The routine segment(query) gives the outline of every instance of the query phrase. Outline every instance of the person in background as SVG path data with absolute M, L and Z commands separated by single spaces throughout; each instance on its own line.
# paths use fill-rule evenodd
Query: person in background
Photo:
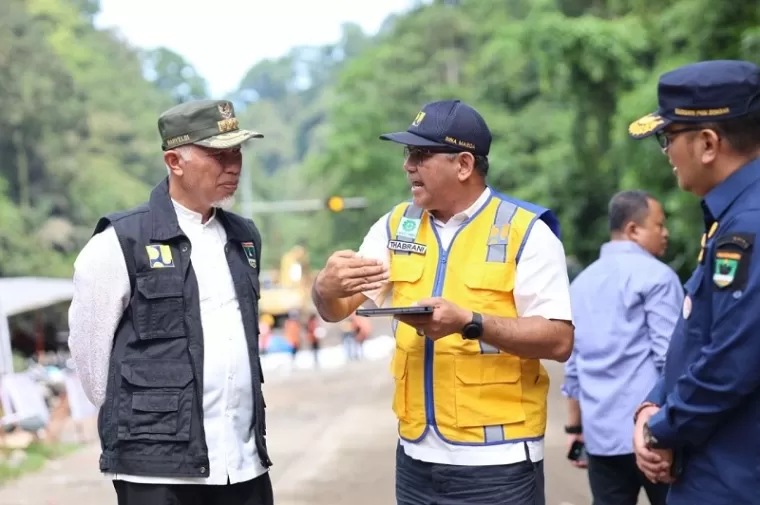
M 259 350 L 261 354 L 266 354 L 271 339 L 272 331 L 274 324 L 274 318 L 268 314 L 263 314 L 259 319 Z
M 307 321 L 306 328 L 306 340 L 312 349 L 315 368 L 319 367 L 320 330 L 322 329 L 317 314 L 311 313 Z
M 631 190 L 615 194 L 609 203 L 608 216 L 610 241 L 602 245 L 599 258 L 579 274 L 571 283 L 570 290 L 575 329 L 574 351 L 566 364 L 564 392 L 568 399 L 568 446 L 577 441 L 584 442 L 587 456 L 589 482 L 595 505 L 636 505 L 642 484 L 652 505 L 665 505 L 668 484 L 650 482 L 637 467 L 632 443 L 633 426 L 630 421 L 635 410 L 656 382 L 663 368 L 670 339 L 681 309 L 683 292 L 679 278 L 671 268 L 656 258 L 665 254 L 668 238 L 665 214 L 660 203 L 644 191 Z M 584 461 L 574 461 L 575 466 L 584 467 Z
M 291 349 L 292 360 L 295 361 L 298 352 L 300 348 L 302 327 L 299 318 L 299 314 L 296 312 L 290 312 L 284 324 L 283 332 L 286 339 L 290 345 Z
M 353 315 L 348 317 L 340 322 L 340 329 L 345 356 L 347 361 L 354 361 L 356 358 L 356 353 L 355 349 L 356 345 L 356 328 L 353 321 Z
M 369 337 L 372 331 L 372 326 L 369 319 L 358 315 L 355 312 L 350 318 L 352 327 L 353 335 L 355 359 L 359 360 L 363 359 L 364 355 L 363 349 L 364 343 Z

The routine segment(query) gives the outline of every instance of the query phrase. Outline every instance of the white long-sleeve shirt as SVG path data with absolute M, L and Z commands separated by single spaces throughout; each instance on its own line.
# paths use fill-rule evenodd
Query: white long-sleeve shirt
M 539 316 L 549 319 L 572 321 L 572 317 L 566 261 L 563 245 L 542 220 L 536 220 L 526 240 L 516 271 L 513 295 L 519 317 Z M 522 442 L 485 446 L 456 445 L 447 443 L 430 428 L 423 440 L 417 443 L 400 440 L 406 454 L 415 459 L 428 462 L 453 465 L 476 466 L 509 464 L 526 461 L 526 446 Z M 388 213 L 373 225 L 367 234 L 359 250 L 360 256 L 381 260 L 387 266 L 391 265 L 388 245 L 389 237 L 386 225 Z M 458 229 L 487 203 L 492 191 L 487 187 L 479 198 L 467 209 L 455 215 L 445 224 L 433 218 L 443 249 L 449 247 Z M 363 293 L 368 299 L 365 305 L 390 306 L 392 284 L 386 284 L 383 288 Z M 543 460 L 544 444 L 541 440 L 526 442 L 530 460 L 535 462 Z
M 253 413 L 253 397 L 248 349 L 239 306 L 224 249 L 227 239 L 226 233 L 220 222 L 213 217 L 203 224 L 201 215 L 174 203 L 179 225 L 192 244 L 191 260 L 198 282 L 204 348 L 203 421 L 210 465 L 208 478 L 172 478 L 136 476 L 121 474 L 110 476 L 116 479 L 142 483 L 187 484 L 228 484 L 251 480 L 267 471 L 260 463 L 250 427 Z M 74 294 L 69 313 L 69 346 L 83 387 L 89 399 L 98 407 L 104 403 L 109 366 L 109 360 L 116 328 L 129 302 L 131 288 L 125 261 L 114 229 L 110 227 L 91 238 L 79 255 L 74 266 Z

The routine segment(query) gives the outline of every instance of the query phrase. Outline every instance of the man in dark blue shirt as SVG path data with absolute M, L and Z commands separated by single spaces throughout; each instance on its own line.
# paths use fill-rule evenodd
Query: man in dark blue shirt
M 638 465 L 650 480 L 672 482 L 668 500 L 669 505 L 745 505 L 760 503 L 760 243 L 760 186 L 760 68 L 748 62 L 720 60 L 689 64 L 662 75 L 658 87 L 659 110 L 631 124 L 628 131 L 634 139 L 655 135 L 671 163 L 681 188 L 703 198 L 704 230 L 697 266 L 687 283 L 682 313 L 672 336 L 663 375 L 636 413 L 634 443 Z

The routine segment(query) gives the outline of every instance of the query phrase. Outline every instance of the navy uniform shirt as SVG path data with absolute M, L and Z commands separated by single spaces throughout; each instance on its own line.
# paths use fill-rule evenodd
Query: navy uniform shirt
M 686 291 L 682 313 L 673 334 L 663 375 L 647 399 L 662 407 L 650 420 L 649 427 L 659 446 L 672 448 L 683 455 L 683 473 L 672 486 L 668 501 L 669 505 L 747 505 L 760 503 L 760 243 L 760 157 L 741 168 L 707 194 L 702 203 L 705 221 L 705 232 L 699 265 L 685 285 Z

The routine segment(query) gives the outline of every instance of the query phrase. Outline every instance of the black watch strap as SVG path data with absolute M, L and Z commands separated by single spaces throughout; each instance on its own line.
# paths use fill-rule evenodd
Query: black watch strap
M 565 433 L 568 434 L 582 434 L 582 426 L 580 425 L 568 425 L 566 426 L 565 427 Z

